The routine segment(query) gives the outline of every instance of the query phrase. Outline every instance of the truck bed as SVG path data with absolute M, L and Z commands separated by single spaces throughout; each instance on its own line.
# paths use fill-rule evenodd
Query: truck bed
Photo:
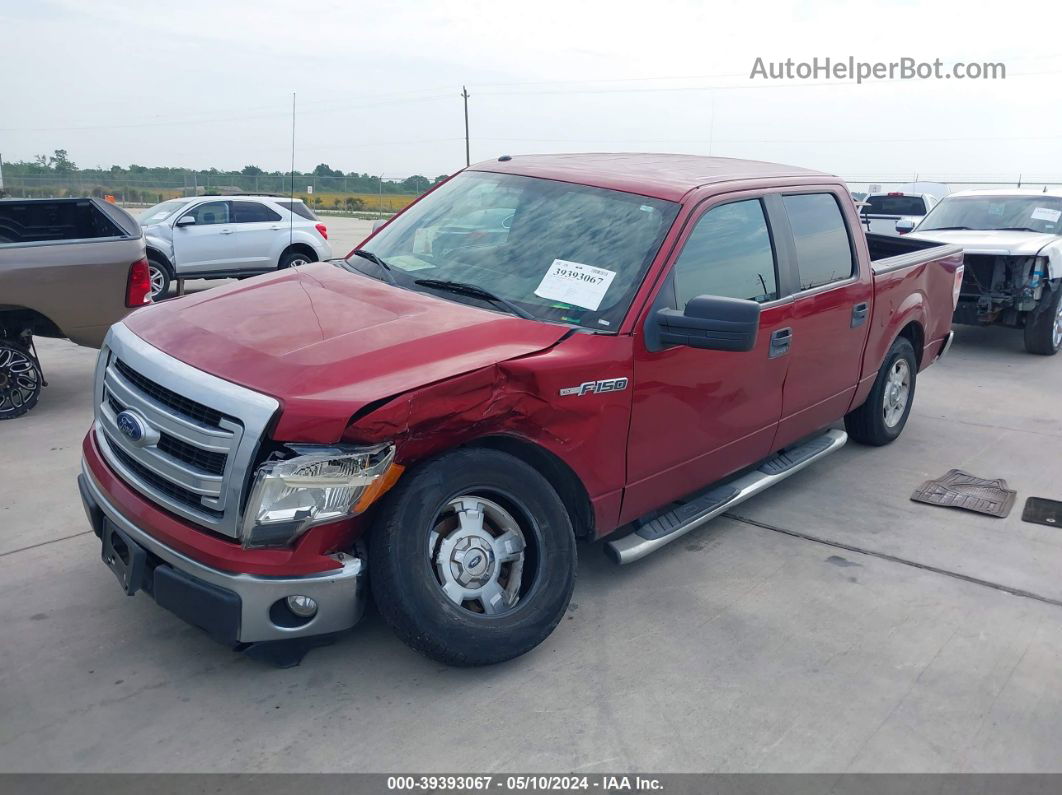
M 131 264 L 145 258 L 145 243 L 138 222 L 124 210 L 97 198 L 71 199 L 0 199 L 0 328 L 16 334 L 27 328 L 35 335 L 67 337 L 79 344 L 98 347 L 109 327 L 130 312 L 125 302 Z
M 896 269 L 951 256 L 962 251 L 959 246 L 940 244 L 934 242 L 880 234 L 868 233 L 866 236 L 872 267 L 875 274 L 883 273 Z
M 956 272 L 963 266 L 963 253 L 961 247 L 900 237 L 866 234 L 874 282 L 874 308 L 871 329 L 865 352 L 860 394 L 866 391 L 895 335 L 908 323 L 915 322 L 921 330 L 921 338 L 915 346 L 921 352 L 920 369 L 926 367 L 936 358 L 951 330 Z

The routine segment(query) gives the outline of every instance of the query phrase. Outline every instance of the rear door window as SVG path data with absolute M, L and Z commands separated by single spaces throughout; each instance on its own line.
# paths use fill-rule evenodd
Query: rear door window
M 810 194 L 786 195 L 782 199 L 793 232 L 799 276 L 800 289 L 805 290 L 848 279 L 853 275 L 855 260 L 847 228 L 836 197 L 831 193 L 812 193 Z
M 282 217 L 266 205 L 257 202 L 243 201 L 232 201 L 233 222 L 238 223 L 249 223 L 279 221 Z
M 684 308 L 691 299 L 701 295 L 721 296 L 765 302 L 778 299 L 778 293 L 775 258 L 769 229 L 761 201 L 754 199 L 717 206 L 709 210 L 698 220 L 673 267 L 677 308 Z

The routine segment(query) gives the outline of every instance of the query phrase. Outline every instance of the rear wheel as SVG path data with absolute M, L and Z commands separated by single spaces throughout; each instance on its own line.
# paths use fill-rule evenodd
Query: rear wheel
M 293 267 L 299 267 L 317 261 L 315 257 L 299 250 L 289 250 L 282 255 L 278 264 L 278 269 L 283 269 Z
M 898 437 L 906 424 L 914 399 L 917 371 L 917 361 L 912 344 L 906 337 L 900 337 L 894 342 L 886 356 L 870 393 L 865 403 L 845 416 L 845 427 L 850 436 L 860 443 L 877 446 L 888 444 Z
M 9 341 L 0 341 L 0 420 L 12 419 L 23 415 L 35 406 L 39 397 L 43 383 L 43 377 L 39 364 L 34 356 L 25 348 Z
M 442 455 L 407 473 L 384 501 L 369 544 L 370 580 L 378 610 L 404 642 L 430 657 L 451 665 L 479 665 L 497 663 L 520 655 L 539 645 L 553 630 L 565 612 L 574 586 L 576 555 L 572 525 L 561 499 L 541 474 L 517 458 L 496 450 L 464 449 Z
M 151 288 L 151 297 L 153 301 L 165 296 L 169 289 L 172 280 L 172 276 L 169 266 L 161 260 L 150 256 L 148 260 L 148 265 Z
M 1062 283 L 1056 285 L 1049 296 L 1044 296 L 1045 301 L 1027 320 L 1024 332 L 1024 343 L 1027 351 L 1034 354 L 1050 356 L 1056 354 L 1062 347 Z

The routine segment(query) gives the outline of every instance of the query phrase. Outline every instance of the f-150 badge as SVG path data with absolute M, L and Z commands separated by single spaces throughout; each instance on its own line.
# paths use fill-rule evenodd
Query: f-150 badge
M 626 377 L 584 382 L 578 386 L 560 389 L 559 394 L 562 396 L 581 395 L 621 391 L 627 388 L 629 381 Z

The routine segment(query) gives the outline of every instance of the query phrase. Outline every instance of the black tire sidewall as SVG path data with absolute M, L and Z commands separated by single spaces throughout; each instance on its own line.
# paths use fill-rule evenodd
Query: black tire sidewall
M 874 413 L 874 431 L 884 439 L 890 441 L 895 439 L 902 433 L 910 414 L 914 402 L 917 378 L 917 362 L 913 346 L 907 338 L 901 336 L 892 345 L 881 368 L 871 396 L 868 402 Z M 890 427 L 885 423 L 883 414 L 885 389 L 889 373 L 899 358 L 906 358 L 910 371 L 910 388 L 907 403 L 900 421 L 894 426 Z
M 1062 299 L 1062 282 L 1054 286 L 1050 297 L 1046 302 L 1042 302 L 1038 312 L 1031 318 L 1031 322 L 1027 323 L 1024 334 L 1026 350 L 1035 354 L 1049 356 L 1056 354 L 1062 348 L 1062 344 L 1055 346 L 1053 339 L 1054 322 Z
M 572 525 L 562 501 L 543 476 L 519 459 L 498 451 L 476 448 L 447 453 L 408 472 L 382 504 L 369 544 L 370 580 L 379 611 L 406 642 L 431 656 L 456 665 L 499 662 L 522 654 L 537 645 L 550 633 L 565 613 L 574 585 L 576 552 Z M 442 591 L 431 565 L 428 552 L 429 532 L 439 511 L 453 498 L 462 494 L 477 494 L 515 511 L 530 548 L 525 564 L 524 580 L 533 562 L 531 585 L 513 611 L 494 617 L 474 614 L 451 601 Z M 526 525 L 527 517 L 533 518 L 533 529 Z
M 317 261 L 315 257 L 303 253 L 297 250 L 288 250 L 281 255 L 278 265 L 278 270 L 282 270 L 290 268 L 293 261 L 300 258 L 305 258 L 309 262 Z

